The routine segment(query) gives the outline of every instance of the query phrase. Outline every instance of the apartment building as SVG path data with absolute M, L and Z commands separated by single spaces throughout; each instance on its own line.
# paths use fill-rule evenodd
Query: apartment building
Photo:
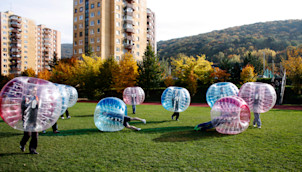
M 150 10 L 152 9 L 147 8 L 147 42 L 149 45 L 150 43 L 153 48 L 156 54 L 157 52 L 157 46 L 155 38 L 156 38 L 155 35 L 155 30 L 156 32 L 155 25 L 155 13 Z
M 146 0 L 74 0 L 74 14 L 73 55 L 79 57 L 90 49 L 95 55 L 103 58 L 107 58 L 111 56 L 115 57 L 118 61 L 126 52 L 132 53 L 136 60 L 141 60 L 148 44 L 148 26 Z M 154 31 L 151 39 L 155 41 L 155 31 Z M 152 20 L 153 29 L 155 30 L 155 22 Z
M 49 60 L 53 58 L 53 52 L 57 52 L 57 59 L 61 59 L 61 49 L 60 32 L 47 28 L 42 25 L 37 26 L 33 20 L 23 17 L 16 15 L 10 11 L 5 12 L 0 12 L 0 70 L 2 75 L 6 75 L 13 74 L 20 75 L 22 71 L 31 68 L 35 70 L 36 74 L 44 68 L 49 68 Z M 48 49 L 48 53 L 44 52 Z M 48 36 L 48 31 L 51 31 Z M 47 44 L 50 43 L 50 46 Z

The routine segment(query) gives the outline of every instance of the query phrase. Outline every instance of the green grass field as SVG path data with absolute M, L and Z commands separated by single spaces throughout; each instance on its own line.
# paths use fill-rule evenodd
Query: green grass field
M 147 125 L 137 122 L 129 123 L 143 129 L 139 132 L 130 130 L 126 128 L 118 132 L 101 132 L 95 127 L 93 116 L 96 103 L 78 103 L 70 109 L 71 119 L 59 119 L 58 123 L 61 134 L 53 134 L 51 129 L 48 129 L 46 134 L 39 134 L 38 155 L 28 154 L 28 143 L 26 147 L 26 153 L 20 152 L 19 145 L 23 132 L 10 127 L 0 119 L 0 171 L 302 171 L 302 111 L 282 110 L 272 110 L 261 115 L 262 129 L 253 128 L 252 123 L 245 132 L 237 135 L 222 135 L 215 131 L 199 132 L 192 130 L 196 125 L 210 120 L 210 107 L 189 107 L 185 112 L 181 113 L 179 121 L 171 121 L 171 113 L 158 105 L 137 105 L 137 117 L 146 118 Z M 128 115 L 133 116 L 131 110 L 128 106 Z

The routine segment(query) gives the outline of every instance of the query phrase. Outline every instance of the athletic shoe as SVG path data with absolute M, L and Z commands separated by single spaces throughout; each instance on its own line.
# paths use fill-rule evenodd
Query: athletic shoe
M 142 129 L 140 128 L 135 129 L 138 131 L 139 131 Z
M 145 124 L 146 124 L 146 120 L 144 119 L 141 121 Z
M 38 154 L 40 153 L 36 152 L 36 150 L 32 150 L 31 149 L 30 154 Z
M 255 127 L 256 127 L 256 125 L 252 125 Z
M 72 116 L 68 116 L 67 119 L 70 119 L 71 117 Z
M 60 131 L 59 130 L 55 130 L 55 131 L 52 132 L 54 133 L 60 133 Z
M 61 117 L 61 119 L 64 119 L 64 117 Z
M 261 127 L 262 126 L 258 126 L 259 130 Z
M 42 133 L 45 134 L 46 132 L 46 130 L 43 130 Z
M 21 145 L 20 146 L 20 150 L 23 152 L 25 152 L 25 147 Z

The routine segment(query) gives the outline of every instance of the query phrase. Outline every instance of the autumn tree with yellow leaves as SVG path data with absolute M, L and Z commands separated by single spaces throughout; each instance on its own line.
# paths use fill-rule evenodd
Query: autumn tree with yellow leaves
M 117 92 L 120 92 L 127 87 L 130 87 L 135 86 L 137 81 L 136 80 L 138 76 L 138 67 L 136 61 L 131 53 L 126 53 L 121 59 L 118 66 L 115 70 L 113 76 L 113 83 L 112 87 L 116 88 Z
M 243 84 L 247 82 L 255 82 L 257 79 L 257 75 L 254 71 L 254 67 L 252 65 L 248 65 L 243 68 L 241 74 L 240 72 L 240 77 L 242 81 L 242 85 Z
M 288 59 L 287 60 L 283 59 L 282 62 L 283 67 L 286 69 L 286 73 L 288 77 L 292 82 L 293 88 L 296 93 L 301 94 L 302 84 L 302 46 L 298 47 L 289 47 L 287 50 L 287 55 Z

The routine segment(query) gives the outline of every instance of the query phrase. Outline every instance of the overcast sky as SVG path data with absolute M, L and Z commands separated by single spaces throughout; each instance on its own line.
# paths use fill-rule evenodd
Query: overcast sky
M 156 15 L 156 24 L 157 34 L 156 32 L 157 41 L 166 40 L 187 36 L 195 35 L 225 28 L 260 22 L 291 19 L 302 19 L 302 0 L 147 0 L 147 5 Z M 55 29 L 61 32 L 62 43 L 72 43 L 73 5 L 73 0 L 0 0 L 0 11 L 4 12 L 11 9 L 15 14 L 32 19 L 38 24 L 43 24 L 50 28 Z

